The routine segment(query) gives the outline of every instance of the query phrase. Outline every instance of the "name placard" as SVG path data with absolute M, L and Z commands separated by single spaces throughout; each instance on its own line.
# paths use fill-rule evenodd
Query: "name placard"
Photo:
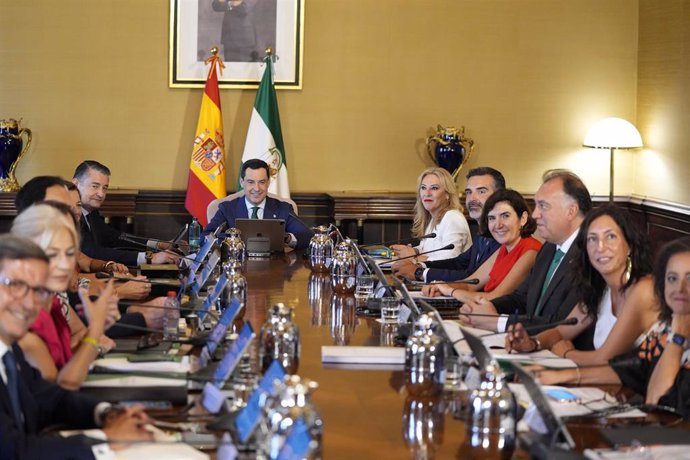
M 277 460 L 300 460 L 307 457 L 311 448 L 310 444 L 312 439 L 307 425 L 302 417 L 297 418 L 290 431 L 283 446 L 278 453 Z
M 246 322 L 241 330 L 237 339 L 231 344 L 215 371 L 213 377 L 214 384 L 220 389 L 227 380 L 239 362 L 243 354 L 248 347 L 255 334 L 249 322 Z
M 246 443 L 258 425 L 261 415 L 261 401 L 267 396 L 274 396 L 276 392 L 274 384 L 275 380 L 282 381 L 286 374 L 281 364 L 275 359 L 265 373 L 257 387 L 248 400 L 247 404 L 240 412 L 235 420 L 235 425 L 241 442 Z
M 192 286 L 191 290 L 197 295 L 201 288 L 208 279 L 210 275 L 220 259 L 220 250 L 217 248 L 213 250 L 213 251 L 209 257 L 200 274 L 196 278 Z
M 219 298 L 228 282 L 229 281 L 224 271 L 219 278 L 218 281 L 206 298 L 199 309 L 198 315 L 200 322 L 203 322 L 210 308 L 216 301 Z M 196 282 L 195 285 L 196 288 Z

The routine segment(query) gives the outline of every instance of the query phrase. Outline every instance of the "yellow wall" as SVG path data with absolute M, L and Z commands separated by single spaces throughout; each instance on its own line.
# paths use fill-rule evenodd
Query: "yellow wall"
M 638 1 L 618 0 L 307 0 L 305 24 L 304 86 L 302 91 L 282 91 L 278 93 L 292 191 L 412 191 L 418 171 L 429 165 L 422 142 L 436 124 L 464 125 L 476 144 L 476 154 L 469 165 L 491 165 L 502 169 L 513 188 L 532 193 L 538 186 L 543 169 L 568 166 L 583 176 L 593 193 L 608 193 L 608 154 L 580 147 L 587 128 L 600 117 L 617 116 L 636 122 L 638 41 Z M 24 125 L 34 129 L 34 145 L 18 172 L 20 182 L 38 174 L 55 173 L 67 176 L 83 158 L 101 159 L 113 169 L 113 187 L 183 190 L 202 89 L 169 89 L 167 85 L 169 5 L 167 0 L 35 0 L 2 3 L 0 18 L 0 118 L 24 117 Z M 253 90 L 222 90 L 231 189 L 233 184 L 255 94 Z M 634 175 L 634 154 L 618 155 L 616 192 L 629 195 L 647 174 L 640 166 Z M 654 189 L 654 196 L 679 200 L 675 192 Z
M 636 163 L 634 188 L 636 193 L 643 196 L 662 197 L 668 200 L 686 204 L 690 203 L 690 76 L 690 0 L 667 0 L 660 2 L 653 0 L 643 0 L 640 4 L 640 28 L 638 77 L 639 81 L 638 102 L 638 123 L 646 148 L 639 156 Z

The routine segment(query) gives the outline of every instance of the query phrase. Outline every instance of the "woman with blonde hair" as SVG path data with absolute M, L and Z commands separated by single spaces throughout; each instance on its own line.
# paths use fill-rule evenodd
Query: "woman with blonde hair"
M 117 298 L 114 294 L 111 281 L 96 302 L 91 302 L 85 289 L 79 289 L 79 293 L 89 325 L 85 326 L 70 305 L 64 295 L 75 272 L 79 245 L 79 238 L 72 218 L 48 204 L 37 204 L 28 208 L 16 217 L 11 228 L 12 233 L 29 238 L 40 246 L 49 258 L 49 275 L 45 287 L 55 293 L 42 309 L 28 333 L 19 342 L 28 362 L 40 372 L 45 379 L 56 382 L 66 389 L 78 389 L 86 377 L 90 365 L 104 348 L 112 347 L 112 342 L 103 333 L 117 317 Z
M 469 226 L 464 216 L 458 193 L 453 178 L 445 169 L 438 167 L 430 167 L 421 173 L 418 179 L 418 194 L 414 209 L 415 213 L 412 228 L 412 236 L 417 238 L 430 233 L 436 233 L 436 237 L 422 239 L 419 245 L 414 247 L 407 245 L 392 245 L 397 257 L 406 257 L 441 248 L 450 244 L 454 245 L 453 249 L 434 252 L 425 256 L 420 256 L 417 261 L 430 260 L 441 260 L 455 257 L 468 249 L 472 244 Z

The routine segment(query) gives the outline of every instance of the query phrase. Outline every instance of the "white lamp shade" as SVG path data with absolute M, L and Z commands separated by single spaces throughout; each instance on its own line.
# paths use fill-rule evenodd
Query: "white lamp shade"
M 585 147 L 600 148 L 616 148 L 620 149 L 635 148 L 639 148 L 643 146 L 641 137 L 635 126 L 626 120 L 619 118 L 606 118 L 599 121 L 592 126 L 585 137 L 583 144 Z

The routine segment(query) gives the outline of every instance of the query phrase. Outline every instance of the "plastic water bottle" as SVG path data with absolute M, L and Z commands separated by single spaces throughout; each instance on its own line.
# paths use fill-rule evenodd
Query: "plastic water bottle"
M 164 307 L 163 330 L 164 340 L 174 340 L 179 337 L 178 330 L 180 315 L 180 304 L 176 292 L 170 290 L 164 303 Z
M 196 217 L 194 217 L 188 228 L 188 241 L 190 252 L 194 252 L 198 251 L 200 247 L 201 227 Z

